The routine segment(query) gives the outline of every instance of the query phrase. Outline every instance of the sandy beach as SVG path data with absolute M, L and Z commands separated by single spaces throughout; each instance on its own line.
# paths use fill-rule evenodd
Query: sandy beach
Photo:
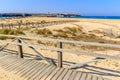
M 21 22 L 39 22 L 43 20 L 48 21 L 53 21 L 70 20 L 76 20 L 79 22 L 71 22 L 63 24 L 49 26 L 41 28 L 37 28 L 39 29 L 43 29 L 46 28 L 50 30 L 54 33 L 55 33 L 55 30 L 64 29 L 66 27 L 71 27 L 69 28 L 75 27 L 77 28 L 82 27 L 82 31 L 86 34 L 93 34 L 102 39 L 111 41 L 116 42 L 117 45 L 120 41 L 120 38 L 118 38 L 120 35 L 120 20 L 115 20 L 97 19 L 89 19 L 67 18 L 58 18 L 40 17 L 27 17 L 29 18 L 25 18 L 7 19 L 0 19 L 0 23 L 16 23 L 21 20 L 23 21 Z M 89 66 L 84 67 L 77 69 L 77 70 L 89 72 L 93 74 L 100 75 L 107 78 L 114 80 L 120 80 L 120 61 L 107 59 L 101 61 L 90 63 Z M 67 53 L 63 53 L 63 56 L 64 64 L 73 65 L 70 63 L 81 63 L 89 60 L 95 58 L 93 57 L 82 55 L 78 55 L 80 56 L 73 54 Z M 90 52 L 94 52 L 98 53 L 107 54 L 118 53 L 120 49 L 118 50 L 112 50 L 106 49 L 102 51 L 93 49 L 94 50 L 88 48 L 86 49 L 79 49 L 82 51 Z M 53 51 L 49 51 L 40 49 L 37 49 L 43 56 L 54 59 L 57 59 L 57 52 Z M 40 37 L 40 35 L 35 35 L 37 34 L 33 33 L 30 32 L 36 29 L 32 28 L 28 30 L 24 30 L 25 35 L 27 36 L 36 37 Z M 24 52 L 28 54 L 36 55 L 32 50 L 25 46 L 24 48 Z M 11 45 L 7 47 L 8 49 L 15 50 L 17 49 L 17 47 L 13 45 Z M 3 74 L 3 76 L 1 76 L 0 77 L 1 80 L 10 80 L 2 77 L 7 77 Z M 37 42 L 35 41 L 28 41 L 28 42 L 33 44 L 37 44 Z M 75 47 L 77 48 L 69 47 L 69 45 L 65 48 L 73 48 L 74 50 L 78 50 L 79 48 Z M 0 43 L 0 46 L 5 44 Z M 69 67 L 66 65 L 64 65 L 64 67 Z M 41 60 L 40 60 L 40 62 L 45 62 Z M 2 73 L 0 73 L 0 75 L 2 75 Z M 34 55 L 33 58 L 35 57 Z

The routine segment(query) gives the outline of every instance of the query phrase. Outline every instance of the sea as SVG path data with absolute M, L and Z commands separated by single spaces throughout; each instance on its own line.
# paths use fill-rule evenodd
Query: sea
M 0 15 L 0 19 L 3 18 L 13 18 L 11 17 L 1 17 Z
M 63 17 L 63 18 L 86 18 L 86 19 L 115 19 L 115 20 L 120 20 L 120 16 L 72 16 L 72 17 Z M 0 16 L 0 18 L 8 18 L 8 17 L 2 17 Z M 10 18 L 10 17 L 9 17 Z
M 111 19 L 120 20 L 120 16 L 74 16 L 70 17 L 64 17 L 67 18 L 80 18 L 93 19 Z

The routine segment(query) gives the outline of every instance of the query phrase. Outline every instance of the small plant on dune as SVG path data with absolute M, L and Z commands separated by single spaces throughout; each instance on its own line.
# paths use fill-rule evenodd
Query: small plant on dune
M 77 31 L 75 27 L 69 28 L 71 27 L 65 27 L 64 29 L 68 31 L 75 32 Z
M 68 27 L 63 28 L 66 30 L 63 30 L 67 33 L 72 35 L 75 36 L 79 34 L 83 33 L 81 28 L 77 27 L 70 27 L 72 28 Z
M 39 34 L 45 36 L 52 35 L 52 33 L 49 29 L 43 28 L 45 29 L 36 30 L 36 34 Z
M 59 33 L 63 32 L 65 32 L 61 29 L 57 30 L 53 30 L 56 31 L 57 33 L 61 32 Z
M 13 35 L 24 35 L 24 32 L 20 30 L 14 30 L 16 31 L 12 31 L 14 32 Z
M 13 35 L 24 35 L 24 33 L 20 30 L 14 30 L 4 29 L 0 29 L 0 34 Z M 0 37 L 0 39 L 6 39 L 8 37 Z
M 57 33 L 59 34 L 54 34 L 53 37 L 58 38 L 68 38 L 67 34 L 61 33 Z
M 44 20 L 42 20 L 41 23 L 46 23 L 46 21 Z
M 58 38 L 62 38 L 71 39 L 76 37 L 81 34 L 83 34 L 82 29 L 79 27 L 65 27 L 65 28 L 57 30 L 53 30 L 57 32 L 57 34 L 54 34 L 53 37 Z M 85 34 L 85 33 L 84 32 L 84 34 Z
M 98 61 L 94 62 L 95 65 L 99 64 L 98 63 Z
M 119 67 L 119 63 L 115 62 L 113 65 L 116 67 Z

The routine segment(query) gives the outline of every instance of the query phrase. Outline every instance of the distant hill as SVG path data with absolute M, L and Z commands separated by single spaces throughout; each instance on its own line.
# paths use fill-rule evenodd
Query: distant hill
M 0 17 L 21 17 L 32 16 L 31 14 L 23 13 L 2 13 L 1 12 Z
M 42 13 L 44 14 L 40 13 L 33 13 L 35 14 L 31 13 L 32 14 L 24 13 L 2 13 L 1 12 L 0 17 L 24 17 L 31 16 L 44 17 L 68 17 L 81 16 L 77 14 L 50 14 Z

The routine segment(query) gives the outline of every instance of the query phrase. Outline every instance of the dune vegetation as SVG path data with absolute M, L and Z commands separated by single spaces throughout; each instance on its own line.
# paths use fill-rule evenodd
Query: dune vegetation
M 13 35 L 24 35 L 24 32 L 21 30 L 16 30 L 4 29 L 0 29 L 0 34 Z M 0 36 L 0 39 L 7 39 L 7 37 L 4 37 Z

